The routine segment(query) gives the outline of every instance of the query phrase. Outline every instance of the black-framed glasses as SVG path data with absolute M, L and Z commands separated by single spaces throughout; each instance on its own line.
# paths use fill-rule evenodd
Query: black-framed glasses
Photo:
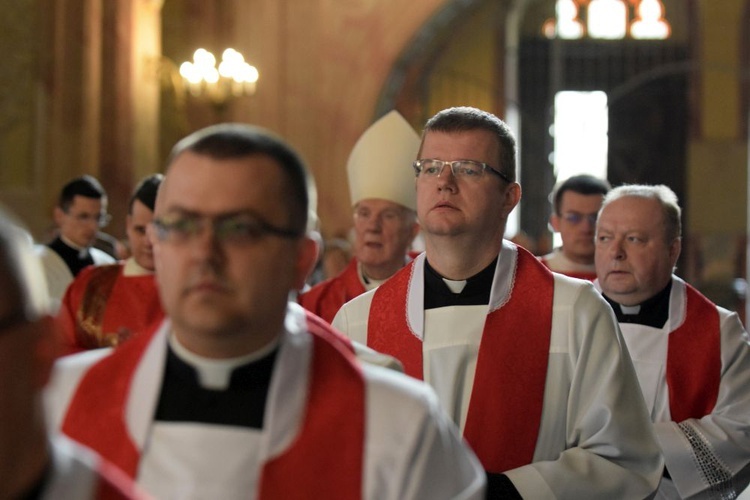
M 598 218 L 598 213 L 587 214 L 583 214 L 578 212 L 567 212 L 562 214 L 562 218 L 569 223 L 573 225 L 577 225 L 585 220 L 593 226 L 595 226 Z
M 216 238 L 220 241 L 232 244 L 247 244 L 256 242 L 269 235 L 289 239 L 298 239 L 304 234 L 304 230 L 278 227 L 265 221 L 254 214 L 246 212 L 216 217 L 212 217 L 195 214 L 170 214 L 154 219 L 152 223 L 155 229 L 157 238 L 162 241 L 179 244 L 188 243 L 196 238 L 210 225 Z
M 508 176 L 504 174 L 498 169 L 485 163 L 472 160 L 465 160 L 447 161 L 436 159 L 421 159 L 413 162 L 413 166 L 416 176 L 421 176 L 438 178 L 447 164 L 449 166 L 454 177 L 466 179 L 478 179 L 482 177 L 486 171 L 490 171 L 501 178 L 508 183 L 512 182 Z
M 102 228 L 106 226 L 111 222 L 112 216 L 107 213 L 95 214 L 81 213 L 75 214 L 66 211 L 65 213 L 70 216 L 78 223 L 95 223 L 98 227 Z

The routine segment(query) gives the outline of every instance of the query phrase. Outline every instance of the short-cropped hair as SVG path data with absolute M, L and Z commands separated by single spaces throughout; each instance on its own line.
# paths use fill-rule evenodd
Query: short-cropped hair
M 556 215 L 561 215 L 561 205 L 563 194 L 567 191 L 574 192 L 583 195 L 593 195 L 598 194 L 605 195 L 610 191 L 611 187 L 610 183 L 606 180 L 587 174 L 580 174 L 568 178 L 556 184 L 549 197 Z
M 163 174 L 157 173 L 148 176 L 141 180 L 134 190 L 128 202 L 128 213 L 132 215 L 133 206 L 136 200 L 139 201 L 153 212 L 155 206 L 155 202 L 159 187 L 164 178 Z
M 288 181 L 290 215 L 291 225 L 302 233 L 306 230 L 310 197 L 308 190 L 310 183 L 308 171 L 301 157 L 287 142 L 275 134 L 261 127 L 235 123 L 227 123 L 212 126 L 202 129 L 188 136 L 177 143 L 172 150 L 168 163 L 171 164 L 177 156 L 188 151 L 220 160 L 243 158 L 256 155 L 266 156 L 276 161 L 282 169 Z
M 514 134 L 506 123 L 491 113 L 472 107 L 452 107 L 439 112 L 427 121 L 423 130 L 422 141 L 428 132 L 438 132 L 451 133 L 478 130 L 484 130 L 493 134 L 497 140 L 501 156 L 496 160 L 500 163 L 496 166 L 511 181 L 516 181 L 516 142 Z
M 80 196 L 88 198 L 106 200 L 107 197 L 106 192 L 97 179 L 90 175 L 84 175 L 71 180 L 63 186 L 58 201 L 58 207 L 67 212 L 73 202 L 75 196 Z
M 615 200 L 626 197 L 635 197 L 649 199 L 653 199 L 659 202 L 664 215 L 666 241 L 671 242 L 681 237 L 681 209 L 679 205 L 677 196 L 672 189 L 665 185 L 643 185 L 633 184 L 620 186 L 613 189 L 606 195 L 603 202 L 602 209 Z

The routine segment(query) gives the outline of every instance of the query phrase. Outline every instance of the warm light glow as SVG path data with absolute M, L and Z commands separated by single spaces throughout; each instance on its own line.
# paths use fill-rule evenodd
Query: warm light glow
M 556 17 L 544 21 L 541 32 L 547 38 L 578 39 L 587 34 L 590 38 L 611 39 L 624 39 L 628 34 L 636 39 L 667 39 L 671 34 L 671 27 L 664 14 L 664 3 L 660 0 L 571 0 L 555 0 Z M 628 3 L 635 6 L 635 19 L 630 20 Z M 581 22 L 579 8 L 585 11 L 586 26 Z
M 554 139 L 554 151 L 550 158 L 558 182 L 579 174 L 588 174 L 601 178 L 607 178 L 608 150 L 608 95 L 602 91 L 562 91 L 555 94 L 554 107 L 554 124 L 550 132 Z M 562 245 L 559 234 L 553 237 L 555 246 Z
M 259 72 L 255 67 L 247 63 L 241 53 L 231 48 L 226 49 L 222 55 L 222 59 L 217 68 L 215 55 L 201 47 L 195 51 L 192 62 L 184 62 L 180 67 L 180 74 L 187 83 L 191 93 L 197 96 L 206 95 L 217 105 L 222 106 L 233 96 L 252 95 L 256 89 L 256 83 L 259 78 Z
M 550 132 L 554 139 L 554 151 L 552 160 L 556 177 L 561 180 L 580 173 L 586 173 L 599 177 L 606 177 L 608 146 L 608 113 L 607 94 L 602 91 L 561 91 L 555 95 L 554 127 Z
M 628 19 L 627 6 L 623 0 L 592 0 L 588 6 L 587 17 L 587 25 L 589 36 L 593 38 L 612 39 L 620 39 L 624 38 L 627 32 L 627 23 Z
M 543 27 L 543 33 L 546 37 L 551 39 L 557 36 L 564 39 L 578 39 L 582 37 L 584 33 L 584 28 L 578 17 L 578 5 L 572 0 L 556 0 L 556 20 L 548 20 Z
M 638 16 L 631 26 L 631 34 L 633 38 L 642 39 L 665 39 L 669 37 L 671 33 L 671 28 L 668 22 L 663 18 L 664 8 L 660 0 L 641 0 L 637 10 Z

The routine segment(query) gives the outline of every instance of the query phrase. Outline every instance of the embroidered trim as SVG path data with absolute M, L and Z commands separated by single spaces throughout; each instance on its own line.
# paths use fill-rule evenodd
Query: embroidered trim
M 677 424 L 687 439 L 693 451 L 693 458 L 704 482 L 709 485 L 710 498 L 724 500 L 733 500 L 737 498 L 738 494 L 732 483 L 732 475 L 729 469 L 713 451 L 708 441 L 696 427 L 686 421 Z
M 416 267 L 416 262 L 415 262 L 410 266 L 409 277 L 407 283 L 407 292 L 404 297 L 405 306 L 406 324 L 409 331 L 412 335 L 421 341 L 423 340 L 419 333 L 412 328 L 412 324 L 410 320 L 409 313 L 409 301 L 410 293 Z M 424 325 L 422 325 L 422 332 L 424 329 Z M 417 261 L 415 257 L 414 261 Z

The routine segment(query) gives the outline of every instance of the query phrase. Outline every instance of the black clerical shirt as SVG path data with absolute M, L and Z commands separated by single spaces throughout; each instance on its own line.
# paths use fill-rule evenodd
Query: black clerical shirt
M 170 347 L 168 351 L 164 378 L 155 417 L 156 421 L 187 422 L 215 424 L 263 429 L 263 417 L 274 364 L 278 349 L 260 359 L 234 369 L 229 386 L 226 390 L 216 390 L 204 388 L 200 385 L 196 369 L 177 356 Z
M 484 305 L 489 303 L 491 289 L 497 263 L 497 257 L 491 264 L 475 275 L 466 279 L 466 284 L 461 292 L 455 293 L 446 285 L 441 275 L 430 266 L 429 262 L 425 259 L 424 288 L 425 292 L 424 303 L 425 310 L 458 305 Z
M 95 263 L 88 249 L 80 250 L 72 247 L 67 244 L 59 237 L 58 237 L 47 245 L 48 247 L 56 252 L 63 260 L 66 264 L 74 277 L 84 268 Z
M 666 287 L 661 291 L 652 297 L 646 300 L 637 306 L 632 307 L 626 307 L 624 312 L 622 306 L 605 295 L 603 296 L 611 306 L 619 323 L 630 323 L 639 324 L 656 328 L 662 328 L 668 319 L 669 315 L 669 307 L 672 283 L 671 278 Z

